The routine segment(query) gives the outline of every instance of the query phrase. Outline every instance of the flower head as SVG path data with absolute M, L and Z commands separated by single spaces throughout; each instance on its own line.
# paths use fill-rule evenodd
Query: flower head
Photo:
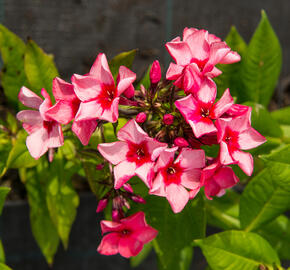
M 136 122 L 135 120 L 130 120 L 126 125 L 119 130 L 117 136 L 120 141 L 109 143 L 103 143 L 98 145 L 99 152 L 111 163 L 115 165 L 114 169 L 115 187 L 117 189 L 121 187 L 132 177 L 137 174 L 149 188 L 151 186 L 151 182 L 154 175 L 153 169 L 155 160 L 157 159 L 159 155 L 168 145 L 160 142 L 148 136 Z
M 152 187 L 149 193 L 160 196 L 166 197 L 175 213 L 182 211 L 189 199 L 189 193 L 186 189 L 195 189 L 200 187 L 200 180 L 201 170 L 205 165 L 205 155 L 203 150 L 195 150 L 187 148 L 183 148 L 177 158 L 174 161 L 174 157 L 178 147 L 164 150 L 160 155 L 155 167 L 157 175 L 153 181 Z
M 45 100 L 43 100 L 33 92 L 26 87 L 22 87 L 19 93 L 18 97 L 22 104 L 28 107 L 30 107 L 37 110 L 26 110 L 20 111 L 17 115 L 17 119 L 23 123 L 23 128 L 27 131 L 29 135 L 26 140 L 26 144 L 31 156 L 37 159 L 47 152 L 51 148 L 55 148 L 59 147 L 63 145 L 63 136 L 61 126 L 58 122 L 49 117 L 49 113 L 51 109 L 53 109 L 49 94 L 47 93 L 45 89 L 41 89 L 41 93 Z
M 145 244 L 151 241 L 156 237 L 158 232 L 153 228 L 146 223 L 145 216 L 143 212 L 137 212 L 137 213 L 129 217 L 122 219 L 118 222 L 109 221 L 103 220 L 101 223 L 102 234 L 106 234 L 103 238 L 98 248 L 98 252 L 104 255 L 114 255 L 118 253 L 122 256 L 128 258 L 137 255 L 142 249 Z

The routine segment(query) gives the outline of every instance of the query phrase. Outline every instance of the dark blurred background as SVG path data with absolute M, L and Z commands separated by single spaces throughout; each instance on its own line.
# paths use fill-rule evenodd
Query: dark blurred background
M 137 48 L 139 49 L 133 69 L 140 77 L 150 63 L 157 58 L 166 68 L 170 59 L 163 45 L 177 35 L 181 35 L 184 27 L 204 28 L 222 38 L 226 37 L 231 25 L 235 25 L 245 41 L 249 41 L 260 19 L 261 8 L 265 10 L 274 29 L 279 37 L 283 52 L 283 64 L 281 76 L 272 107 L 280 107 L 290 103 L 290 0 L 284 0 L 144 0 L 0 0 L 0 22 L 25 40 L 30 37 L 34 40 L 48 53 L 54 54 L 56 64 L 63 78 L 68 79 L 74 73 L 82 74 L 87 72 L 99 52 L 105 52 L 109 59 L 120 52 Z M 95 213 L 97 203 L 92 195 L 85 194 L 81 196 L 81 201 L 76 221 L 72 229 L 69 248 L 67 252 L 60 249 L 56 256 L 55 264 L 52 269 L 68 269 L 72 270 L 95 269 L 109 270 L 128 269 L 129 265 L 127 261 L 118 256 L 108 257 L 98 255 L 96 249 L 99 242 L 99 218 Z M 29 212 L 26 202 L 8 202 L 4 210 L 1 220 L 1 235 L 7 258 L 7 263 L 15 270 L 36 270 L 50 269 L 46 264 L 32 236 L 29 221 Z M 153 254 L 139 269 L 157 269 Z M 200 254 L 195 254 L 195 266 L 191 269 L 203 269 L 206 264 Z

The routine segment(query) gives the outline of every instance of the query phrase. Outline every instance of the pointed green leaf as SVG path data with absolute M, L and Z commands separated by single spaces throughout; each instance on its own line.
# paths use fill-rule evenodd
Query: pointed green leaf
M 201 248 L 203 253 L 206 258 L 209 265 L 213 270 L 256 270 L 263 266 L 272 269 L 273 265 L 280 266 L 280 262 L 276 253 L 267 241 L 260 236 L 254 233 L 249 233 L 241 231 L 225 231 L 227 232 L 218 233 L 201 240 L 196 240 L 197 245 Z
M 237 97 L 239 102 L 240 91 L 243 91 L 243 87 L 242 82 L 240 75 L 241 63 L 243 61 L 244 57 L 247 47 L 247 45 L 234 26 L 233 25 L 231 29 L 225 40 L 227 44 L 231 49 L 231 50 L 239 53 L 241 57 L 241 61 L 233 64 L 223 64 L 217 65 L 217 68 L 224 72 L 219 76 L 214 79 L 217 85 L 218 93 L 219 98 L 227 88 L 229 88 L 232 96 Z
M 263 10 L 261 20 L 250 42 L 245 56 L 242 62 L 241 71 L 241 78 L 245 87 L 240 96 L 240 102 L 247 101 L 249 100 L 267 106 L 274 92 L 281 69 L 282 59 L 282 53 L 279 41 L 267 17 L 266 13 Z
M 258 233 L 267 240 L 278 253 L 280 258 L 283 259 L 290 259 L 290 251 L 289 253 L 290 247 L 290 220 L 285 216 L 279 216 L 277 219 L 259 229 L 257 232 Z
M 32 232 L 42 252 L 45 257 L 47 262 L 51 265 L 59 244 L 59 239 L 57 231 L 50 217 L 46 202 L 46 192 L 45 181 L 48 180 L 43 173 L 43 169 L 40 164 L 35 168 L 27 169 L 26 175 L 26 179 L 24 180 L 26 189 L 27 190 L 28 200 L 30 207 L 30 219 Z
M 2 214 L 3 204 L 4 206 L 5 199 L 7 195 L 10 191 L 10 188 L 6 187 L 0 187 L 0 215 Z
M 276 149 L 269 154 L 267 155 L 263 155 L 262 158 L 263 160 L 278 163 L 283 163 L 290 166 L 290 144 L 288 145 L 284 145 L 282 146 L 278 149 Z M 290 180 L 289 181 L 290 183 Z
M 20 88 L 24 85 L 29 87 L 26 76 L 24 70 L 24 57 L 26 46 L 24 42 L 17 36 L 2 25 L 0 25 L 0 50 L 4 66 L 0 74 L 1 83 L 4 90 L 4 93 L 9 103 L 16 109 L 18 108 L 18 95 Z
M 141 206 L 140 209 L 145 212 L 148 224 L 158 230 L 158 236 L 152 243 L 158 257 L 159 265 L 159 269 L 176 270 L 181 269 L 183 270 L 185 265 L 188 265 L 188 254 L 181 253 L 183 249 L 190 245 L 193 239 L 201 238 L 205 236 L 205 211 L 203 198 L 199 197 L 188 203 L 186 207 L 179 214 L 174 214 L 168 202 L 165 198 L 154 196 L 145 196 L 146 204 Z M 185 259 L 184 263 L 180 263 L 181 258 Z
M 272 162 L 267 167 L 252 179 L 245 189 L 241 197 L 240 204 L 240 215 L 241 227 L 248 231 L 256 230 L 257 229 L 271 220 L 280 215 L 290 208 L 290 165 Z
M 52 87 L 52 81 L 55 77 L 59 76 L 58 72 L 53 60 L 53 56 L 45 53 L 33 40 L 28 40 L 26 49 L 25 53 L 24 66 L 26 75 L 33 91 L 39 95 L 42 88 L 45 88 L 50 94 Z
M 13 270 L 11 268 L 6 265 L 2 263 L 0 263 L 0 270 Z
M 0 263 L 3 263 L 4 265 L 5 261 L 5 255 L 4 248 L 3 247 L 1 239 L 0 242 Z
M 132 66 L 137 50 L 135 49 L 130 51 L 121 53 L 116 56 L 109 62 L 109 66 L 111 71 L 114 78 L 115 79 L 116 79 L 119 71 L 119 67 L 122 66 L 124 66 L 130 69 Z
M 54 160 L 47 169 L 48 173 L 43 175 L 47 175 L 47 186 L 46 199 L 50 216 L 52 220 L 56 227 L 59 236 L 65 248 L 69 247 L 68 246 L 69 238 L 71 227 L 75 219 L 77 212 L 77 208 L 79 204 L 79 199 L 78 195 L 72 185 L 71 180 L 71 176 L 74 174 L 76 167 L 73 163 L 64 162 L 62 150 L 60 147 L 57 154 L 54 155 Z

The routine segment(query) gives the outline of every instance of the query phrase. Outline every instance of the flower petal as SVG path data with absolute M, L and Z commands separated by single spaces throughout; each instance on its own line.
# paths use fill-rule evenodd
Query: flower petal
M 143 229 L 147 224 L 145 219 L 145 215 L 144 212 L 140 211 L 128 217 L 121 220 L 121 222 L 125 227 L 130 229 L 134 231 L 135 230 Z
M 181 184 L 185 187 L 189 189 L 196 189 L 201 186 L 200 182 L 201 170 L 199 169 L 189 169 L 191 170 L 184 171 L 181 175 Z
M 139 144 L 149 137 L 145 131 L 138 125 L 134 119 L 128 121 L 119 131 L 117 135 L 118 139 L 122 141 L 127 141 L 131 142 L 135 144 Z
M 127 162 L 129 161 L 125 160 L 123 161 L 114 167 L 114 175 L 115 179 L 114 188 L 117 189 L 121 188 L 127 181 L 135 175 L 136 164 L 132 162 Z
M 120 96 L 125 90 L 129 88 L 136 79 L 136 74 L 129 69 L 124 66 L 120 66 L 117 81 L 118 81 L 117 86 L 117 95 Z
M 81 102 L 79 108 L 79 109 L 75 117 L 75 119 L 76 121 L 91 120 L 100 118 L 103 112 L 103 110 L 101 106 L 97 100 L 94 100 L 86 102 Z
M 220 117 L 223 114 L 233 105 L 234 101 L 230 93 L 229 89 L 226 89 L 219 101 L 213 105 L 211 113 L 211 115 L 210 115 L 212 119 L 216 119 Z
M 128 145 L 126 142 L 116 141 L 118 142 L 106 143 L 102 143 L 98 145 L 98 150 L 104 158 L 108 160 L 111 163 L 115 165 L 125 160 L 126 158 L 126 156 L 129 150 Z
M 83 145 L 87 145 L 89 142 L 91 136 L 95 130 L 98 124 L 99 123 L 95 120 L 87 120 L 85 121 L 74 121 L 72 126 L 72 130 L 79 139 Z
M 29 135 L 26 140 L 26 144 L 28 149 L 30 153 L 33 158 L 38 159 L 48 150 L 48 133 L 46 129 L 44 128 L 40 128 L 35 132 Z
M 187 43 L 182 41 L 176 41 L 172 42 L 169 42 L 165 44 L 165 46 L 169 53 L 178 65 L 186 65 L 190 64 L 192 57 L 191 51 Z
M 195 149 L 183 148 L 174 163 L 179 163 L 181 167 L 185 169 L 185 170 L 189 169 L 198 168 L 203 168 L 205 165 L 205 154 L 204 150 L 200 149 Z
M 253 158 L 251 154 L 249 153 L 237 150 L 232 153 L 233 158 L 237 163 L 240 168 L 249 176 L 252 174 L 253 170 Z
M 64 142 L 62 130 L 61 125 L 55 122 L 56 123 L 52 123 L 50 128 L 48 132 L 48 148 L 56 148 L 62 146 Z
M 208 32 L 205 30 L 199 30 L 192 33 L 192 34 L 187 37 L 186 42 L 188 45 L 191 51 L 192 57 L 193 58 L 200 60 L 204 60 L 208 58 L 209 56 L 210 51 L 210 47 L 208 41 L 207 42 Z
M 117 233 L 111 233 L 109 234 L 104 236 L 100 244 L 97 249 L 98 252 L 103 255 L 114 255 L 118 253 L 119 251 L 119 247 L 118 249 L 120 239 L 120 235 Z
M 147 226 L 135 232 L 133 236 L 137 239 L 144 244 L 145 244 L 151 241 L 157 236 L 158 232 L 158 231 L 153 228 L 149 226 Z
M 241 59 L 240 55 L 236 52 L 235 51 L 231 51 L 227 54 L 221 59 L 219 63 L 222 64 L 230 64 L 235 63 L 240 61 Z
M 124 237 L 120 239 L 119 244 L 119 251 L 120 255 L 126 258 L 128 258 L 134 256 L 135 256 L 142 250 L 143 246 L 143 245 L 139 240 L 129 236 L 130 237 Z
M 41 104 L 43 101 L 40 97 L 33 92 L 27 88 L 23 86 L 24 87 L 21 87 L 18 97 L 18 98 L 22 104 L 26 106 L 31 108 L 38 109 Z
M 220 150 L 219 155 L 220 159 L 220 163 L 226 165 L 232 164 L 236 163 L 232 157 L 229 151 L 228 146 L 225 142 L 221 141 L 220 144 Z
M 118 108 L 119 102 L 120 97 L 114 98 L 110 108 L 104 108 L 100 115 L 97 117 L 100 119 L 114 123 L 118 120 L 119 114 Z
M 166 187 L 166 197 L 169 202 L 174 213 L 178 213 L 181 212 L 187 203 L 189 199 L 189 194 L 183 186 L 174 184 L 171 184 Z
M 151 194 L 164 197 L 166 196 L 164 181 L 162 174 L 159 172 L 155 178 L 152 182 L 152 186 L 150 190 L 149 189 L 149 194 Z
M 152 181 L 155 175 L 154 172 L 154 162 L 146 162 L 136 169 L 135 171 L 138 177 L 145 183 L 148 188 L 151 188 L 152 184 Z
M 104 220 L 103 220 L 100 222 L 102 233 L 103 234 L 110 232 L 117 232 L 121 231 L 124 227 L 121 223 L 112 221 Z
M 53 95 L 56 101 L 61 100 L 71 101 L 75 99 L 77 99 L 75 92 L 74 94 L 74 89 L 73 85 L 57 77 L 54 80 L 53 78 L 52 89 Z
M 238 139 L 238 143 L 241 149 L 247 150 L 250 149 L 254 148 L 266 142 L 266 138 L 263 136 L 257 131 L 251 127 L 250 128 L 240 133 Z
M 166 75 L 166 79 L 169 80 L 175 80 L 179 78 L 182 74 L 184 67 L 180 65 L 178 65 L 174 63 L 170 63 L 170 64 L 167 70 Z

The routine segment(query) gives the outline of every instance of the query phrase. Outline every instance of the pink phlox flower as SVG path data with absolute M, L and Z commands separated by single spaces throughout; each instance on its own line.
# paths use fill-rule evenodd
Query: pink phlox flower
M 206 134 L 213 133 L 217 131 L 213 121 L 217 119 L 229 109 L 233 104 L 233 99 L 230 94 L 229 89 L 226 90 L 220 100 L 215 103 L 214 102 L 216 98 L 216 87 L 213 82 L 209 88 L 209 84 L 202 84 L 200 90 L 195 96 L 191 94 L 183 98 L 176 101 L 175 104 L 176 106 L 192 129 L 195 136 L 198 138 Z
M 124 185 L 129 179 L 135 175 L 139 176 L 144 183 L 150 188 L 152 179 L 154 176 L 154 164 L 160 153 L 167 147 L 167 143 L 162 143 L 148 136 L 148 134 L 138 125 L 134 119 L 132 119 L 123 127 L 118 132 L 117 136 L 120 141 L 109 143 L 103 143 L 98 145 L 99 152 L 111 163 L 115 165 L 114 170 L 115 188 L 118 189 Z
M 220 117 L 226 119 L 224 118 L 230 119 L 241 116 L 245 114 L 247 114 L 249 117 L 249 124 L 251 121 L 250 116 L 251 118 L 251 113 L 252 108 L 248 106 L 239 104 L 234 104 Z
M 189 193 L 187 189 L 191 190 L 200 187 L 200 180 L 201 170 L 205 165 L 205 155 L 203 150 L 199 149 L 182 148 L 177 158 L 175 160 L 175 154 L 179 147 L 174 147 L 163 151 L 160 155 L 156 164 L 155 169 L 157 173 L 149 193 L 159 196 L 166 197 L 174 213 L 177 213 L 183 210 L 189 199 Z
M 225 190 L 232 187 L 237 184 L 239 180 L 237 176 L 235 174 L 231 167 L 225 166 L 220 164 L 218 160 L 217 160 L 202 170 L 201 179 L 201 186 L 204 186 L 204 190 L 205 194 L 208 199 L 212 200 L 211 196 L 221 196 L 225 194 Z
M 59 78 L 55 78 L 53 81 L 53 85 L 52 89 L 53 93 L 56 103 L 49 111 L 48 116 L 58 122 L 62 124 L 67 124 L 74 119 L 77 112 L 79 108 L 81 102 L 75 93 L 73 85 Z M 95 130 L 97 126 L 97 121 L 94 119 L 90 120 L 74 121 L 72 125 L 72 130 L 80 140 L 83 145 L 87 145 L 92 134 Z
M 28 149 L 30 153 L 33 158 L 38 159 L 51 148 L 55 148 L 59 147 L 63 145 L 63 137 L 61 125 L 56 121 L 49 117 L 49 112 L 52 107 L 52 105 L 49 94 L 47 93 L 45 89 L 41 89 L 41 93 L 44 98 L 44 100 L 37 95 L 26 87 L 22 87 L 19 93 L 18 97 L 22 104 L 36 110 L 26 110 L 20 111 L 17 115 L 17 119 L 23 123 L 23 128 L 27 131 L 29 135 L 26 140 L 26 144 Z
M 145 216 L 143 212 L 137 212 L 137 213 L 129 217 L 122 219 L 118 222 L 108 221 L 105 220 L 101 221 L 102 234 L 106 234 L 103 238 L 98 248 L 98 252 L 104 255 L 114 255 L 118 253 L 122 256 L 126 258 L 132 257 L 137 255 L 142 249 L 145 244 L 153 240 L 157 235 L 158 231 L 153 228 L 146 223 Z
M 166 43 L 166 48 L 176 63 L 171 63 L 167 71 L 166 78 L 169 80 L 175 80 L 174 84 L 187 92 L 193 93 L 197 91 L 204 79 L 216 77 L 221 74 L 221 71 L 214 66 L 217 64 L 228 64 L 240 61 L 240 57 L 238 53 L 234 52 L 228 47 L 226 43 L 221 41 L 220 39 L 204 30 L 200 30 L 193 28 L 185 28 L 183 34 L 183 41 L 178 37 L 174 39 L 170 42 Z
M 72 82 L 76 95 L 81 101 L 78 111 L 75 118 L 76 121 L 99 119 L 111 122 L 116 122 L 119 116 L 118 107 L 121 94 L 125 94 L 131 98 L 134 93 L 134 88 L 132 85 L 136 78 L 137 75 L 124 66 L 120 66 L 116 86 L 105 55 L 106 54 L 100 53 L 90 70 L 89 74 L 82 76 L 76 74 L 72 76 Z
M 233 164 L 237 164 L 246 174 L 250 176 L 253 171 L 253 159 L 251 154 L 247 152 L 239 151 L 242 150 L 246 150 L 254 148 L 262 144 L 266 141 L 265 137 L 263 136 L 253 128 L 251 126 L 250 120 L 251 110 L 248 110 L 247 113 L 241 115 L 232 119 L 227 119 L 219 118 L 215 123 L 218 131 L 217 134 L 217 139 L 220 146 L 220 150 L 219 155 L 220 163 L 224 165 Z

